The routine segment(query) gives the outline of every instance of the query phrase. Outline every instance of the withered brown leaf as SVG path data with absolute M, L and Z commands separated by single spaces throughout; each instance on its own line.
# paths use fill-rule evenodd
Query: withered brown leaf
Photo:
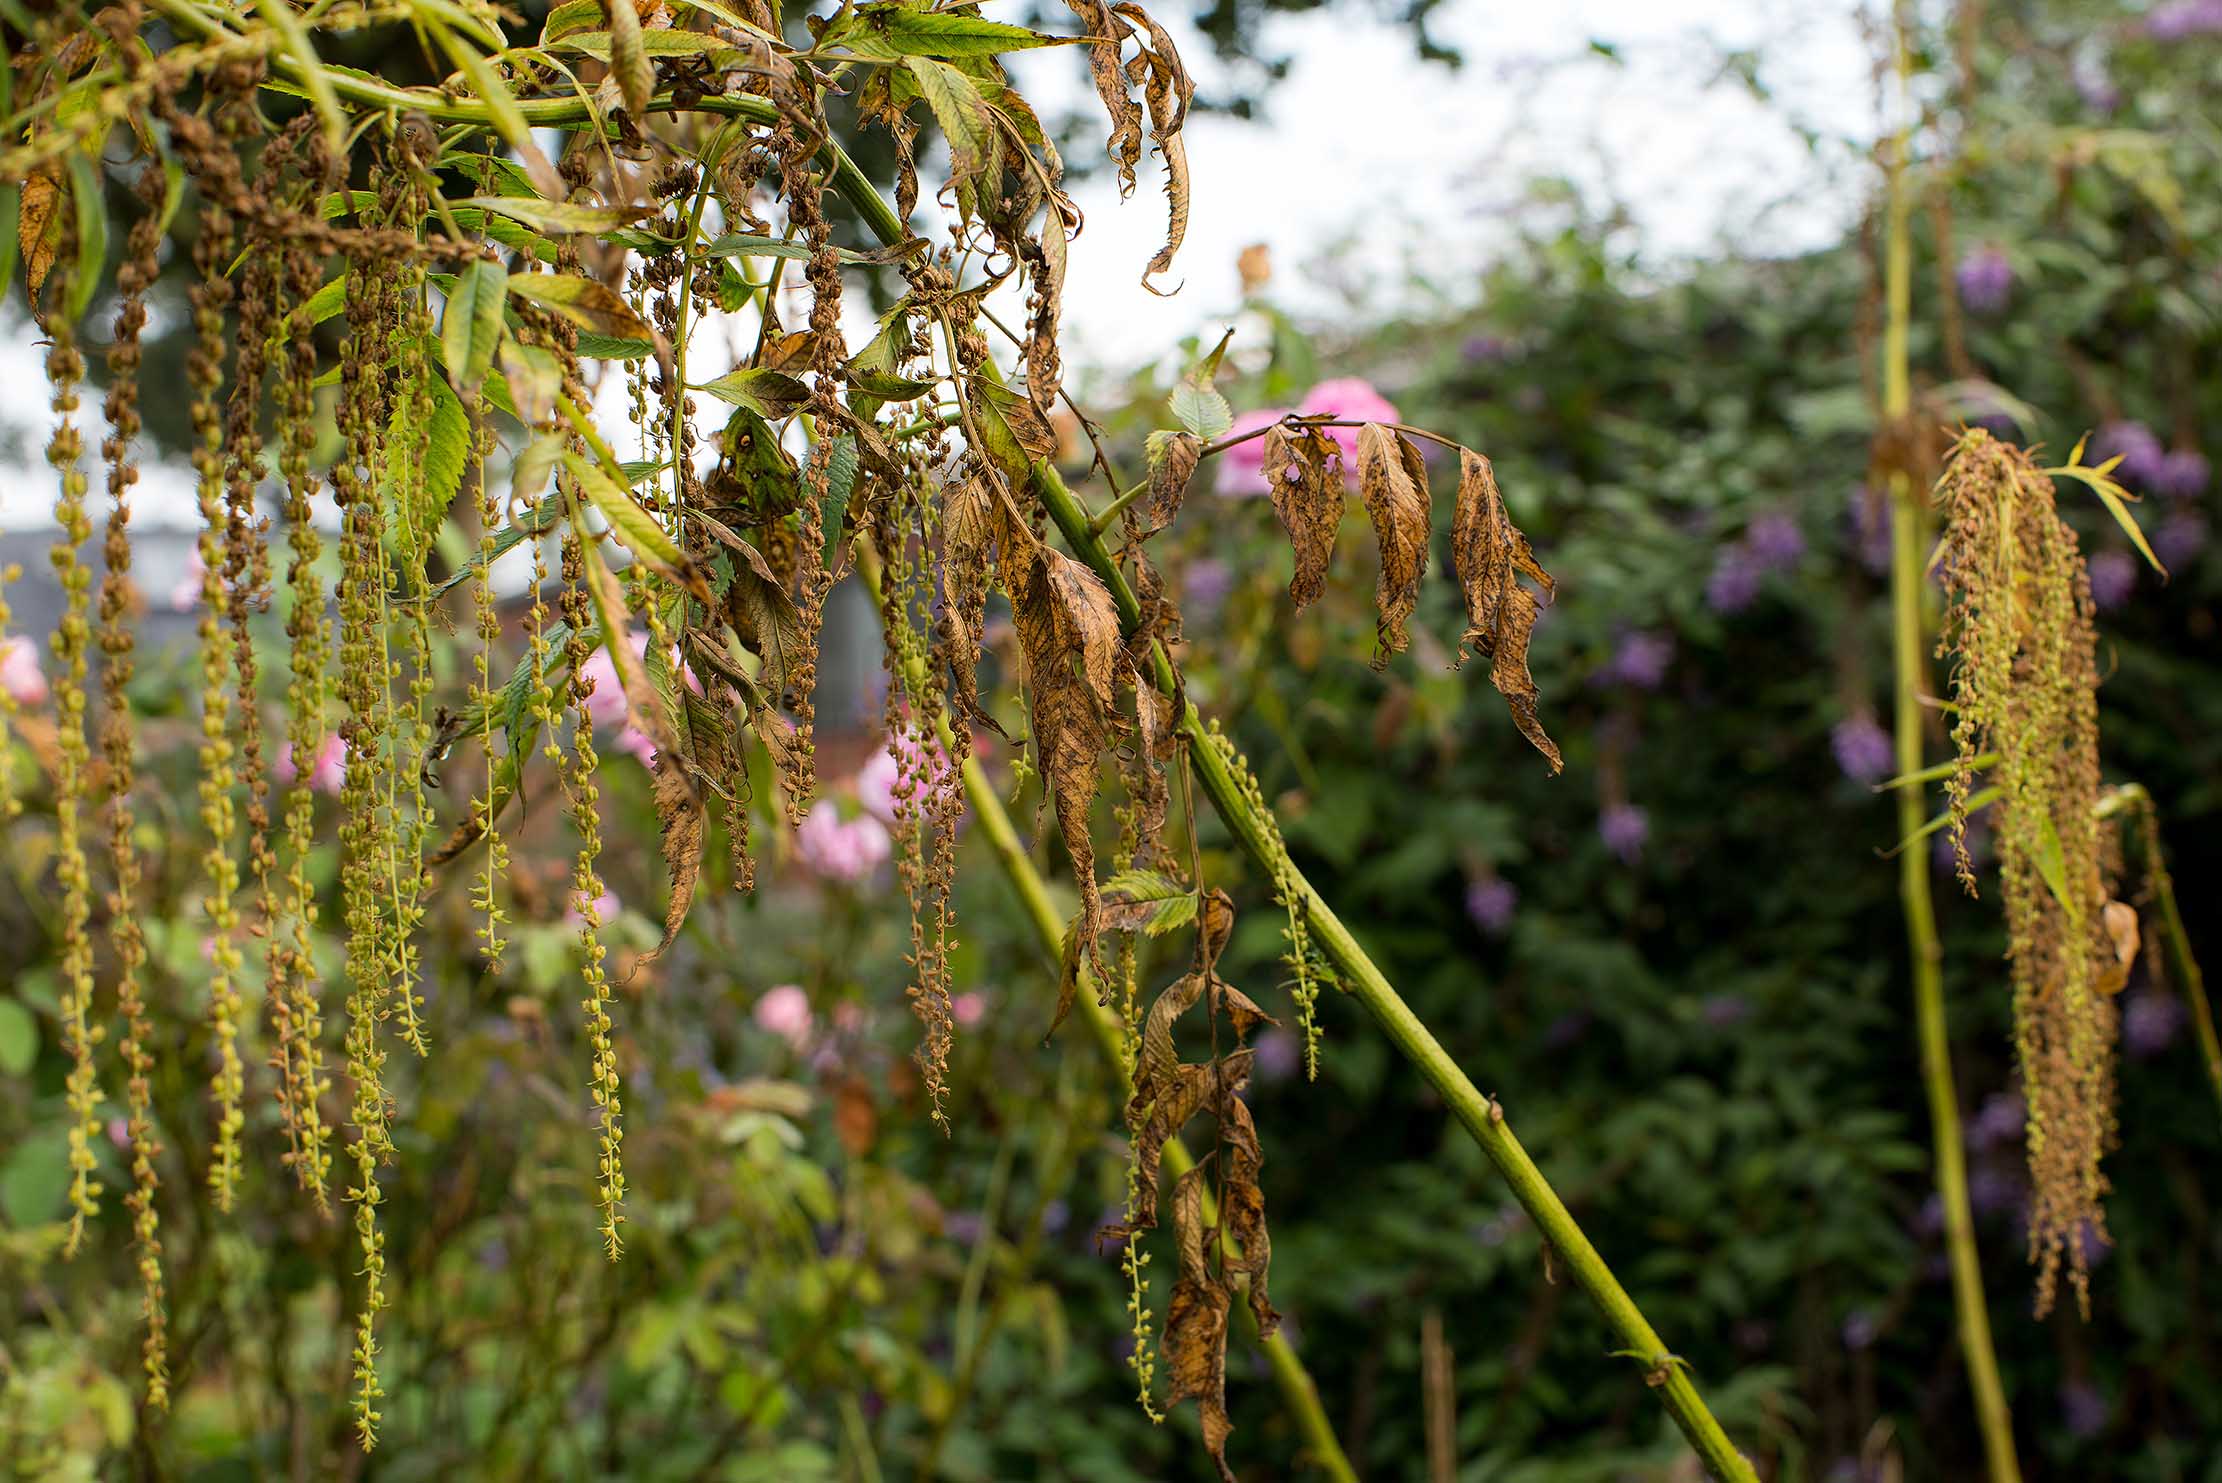
M 21 184 L 17 226 L 19 250 L 24 267 L 28 303 L 35 309 L 59 248 L 61 236 L 60 208 L 65 203 L 59 169 L 49 162 L 27 176 Z
M 1325 576 L 1347 500 L 1337 444 L 1315 429 L 1293 430 L 1278 424 L 1265 434 L 1262 466 L 1270 488 L 1274 508 L 1289 536 L 1296 564 L 1288 592 L 1299 610 L 1322 596 Z
M 1148 497 L 1139 522 L 1143 535 L 1153 534 L 1169 526 L 1180 512 L 1190 482 L 1199 464 L 1203 442 L 1193 434 L 1184 430 L 1160 430 L 1149 435 L 1147 442 L 1148 468 Z
M 1207 1228 L 1202 1215 L 1203 1167 L 1189 1169 L 1176 1184 L 1174 1195 L 1174 1221 L 1180 1268 L 1168 1305 L 1164 1341 L 1168 1372 L 1168 1404 L 1195 1398 L 1203 1439 L 1225 1483 L 1235 1482 L 1224 1452 L 1233 1428 L 1225 1405 L 1225 1356 L 1230 1293 L 1221 1278 L 1211 1270 L 1206 1251 Z
M 706 839 L 706 811 L 704 801 L 690 784 L 682 760 L 673 753 L 658 753 L 654 766 L 653 793 L 661 830 L 662 854 L 672 882 L 661 942 L 636 961 L 643 965 L 659 957 L 674 941 L 688 913 L 697 886 Z
M 1428 555 L 1430 515 L 1425 464 L 1415 445 L 1383 424 L 1369 423 L 1360 428 L 1357 441 L 1361 497 L 1372 520 L 1381 556 L 1376 588 L 1378 649 L 1373 662 L 1377 669 L 1408 646 L 1407 620 L 1416 606 Z
M 1190 176 L 1182 132 L 1195 89 L 1169 32 L 1132 0 L 1122 0 L 1113 11 L 1147 33 L 1148 43 L 1127 66 L 1128 79 L 1141 82 L 1150 120 L 1150 136 L 1166 166 L 1169 221 L 1166 241 L 1144 270 L 1141 284 L 1151 292 L 1161 293 L 1150 280 L 1169 269 L 1185 238 L 1190 212 Z
M 1120 59 L 1121 43 L 1133 29 L 1115 15 L 1109 0 L 1066 0 L 1067 7 L 1089 28 L 1089 69 L 1112 126 L 1106 150 L 1115 165 L 1122 198 L 1132 193 L 1136 184 L 1136 166 L 1141 155 L 1143 115 L 1141 107 L 1134 101 Z
M 1523 575 L 1537 584 L 1548 598 L 1555 590 L 1552 577 L 1538 564 L 1524 535 L 1510 522 L 1488 458 L 1462 447 L 1460 485 L 1453 532 L 1453 564 L 1465 596 L 1469 624 L 1461 638 L 1460 663 L 1469 648 L 1492 661 L 1491 681 L 1504 697 L 1518 730 L 1545 756 L 1554 775 L 1563 768 L 1561 753 L 1537 719 L 1538 692 L 1528 666 L 1528 645 L 1540 607 L 1537 597 L 1517 580 Z
M 1005 584 L 1012 597 L 1015 624 L 1031 694 L 1034 739 L 1083 902 L 1077 945 L 1083 957 L 1091 953 L 1100 928 L 1100 902 L 1088 816 L 1097 790 L 1099 764 L 1115 713 L 1114 687 L 1120 644 L 1117 610 L 1111 594 L 1088 567 L 1034 540 L 1006 507 L 998 526 Z

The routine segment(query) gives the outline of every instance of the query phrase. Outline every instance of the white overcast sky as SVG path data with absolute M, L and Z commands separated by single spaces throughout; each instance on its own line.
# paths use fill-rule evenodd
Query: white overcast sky
M 1185 133 L 1196 190 L 1188 239 L 1170 280 L 1185 287 L 1165 299 L 1143 290 L 1137 276 L 1161 239 L 1166 211 L 1147 157 L 1143 189 L 1121 204 L 1109 179 L 1091 179 L 1077 191 L 1087 227 L 1072 249 L 1067 297 L 1068 364 L 1079 384 L 1169 360 L 1182 336 L 1216 332 L 1239 299 L 1235 257 L 1246 244 L 1265 242 L 1275 260 L 1274 296 L 1285 308 L 1322 317 L 1389 310 L 1418 298 L 1463 306 L 1477 296 L 1477 273 L 1501 241 L 1491 225 L 1538 175 L 1562 176 L 1629 206 L 1641 250 L 1663 264 L 1732 241 L 1740 250 L 1793 251 L 1841 232 L 1864 188 L 1849 141 L 1872 136 L 1875 109 L 1869 46 L 1844 0 L 1450 0 L 1435 12 L 1435 33 L 1467 57 L 1461 70 L 1417 61 L 1409 29 L 1350 5 L 1270 21 L 1264 47 L 1294 60 L 1258 122 L 1198 114 Z M 13 303 L 0 322 L 0 425 L 24 456 L 0 461 L 0 532 L 43 528 L 51 518 L 50 476 L 37 455 L 48 433 L 41 347 Z M 1017 81 L 1048 115 L 1066 104 L 1093 118 L 1097 109 L 1080 53 L 1060 47 L 1016 58 Z M 185 524 L 194 520 L 188 472 L 151 466 L 137 498 L 142 521 Z M 1723 53 L 1755 50 L 1779 104 L 1762 104 L 1718 74 Z M 1162 4 L 1207 95 L 1220 72 L 1209 46 Z M 1815 152 L 1799 136 L 1800 125 L 1832 143 Z M 1592 40 L 1615 49 L 1617 63 L 1588 53 Z

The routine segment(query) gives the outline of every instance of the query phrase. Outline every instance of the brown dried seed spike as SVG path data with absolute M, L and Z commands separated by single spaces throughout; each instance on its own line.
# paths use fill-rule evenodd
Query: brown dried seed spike
M 1469 623 L 1461 639 L 1460 664 L 1470 650 L 1492 661 L 1491 681 L 1504 697 L 1519 731 L 1546 757 L 1554 774 L 1562 769 L 1561 753 L 1537 719 L 1538 692 L 1528 666 L 1527 650 L 1541 603 L 1517 579 L 1525 576 L 1540 586 L 1547 598 L 1555 591 L 1554 581 L 1536 560 L 1524 535 L 1510 522 L 1488 458 L 1461 447 L 1461 478 L 1453 531 L 1453 565 L 1465 596 Z

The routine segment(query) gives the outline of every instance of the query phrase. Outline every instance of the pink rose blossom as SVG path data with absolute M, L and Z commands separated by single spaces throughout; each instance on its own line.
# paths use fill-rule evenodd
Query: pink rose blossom
M 1395 422 L 1399 420 L 1398 409 L 1362 378 L 1347 377 L 1327 380 L 1315 385 L 1300 404 L 1299 413 L 1308 416 L 1324 415 L 1359 422 Z M 1354 427 L 1332 427 L 1324 430 L 1341 447 L 1346 478 L 1354 482 L 1357 475 L 1356 450 L 1358 429 Z
M 50 692 L 35 643 L 29 637 L 17 636 L 0 641 L 0 688 L 19 706 L 38 706 L 47 702 Z
M 969 991 L 954 996 L 951 1002 L 951 1012 L 955 1023 L 960 1027 L 969 1029 L 977 1025 L 984 1017 L 987 1003 L 981 992 Z
M 180 613 L 191 612 L 201 601 L 203 583 L 207 569 L 197 545 L 189 548 L 185 572 L 171 591 L 169 602 L 173 611 Z
M 1267 495 L 1271 490 L 1262 466 L 1265 439 L 1260 436 L 1232 446 L 1217 456 L 1218 467 L 1215 479 L 1215 492 L 1223 496 L 1243 498 Z M 1238 414 L 1227 436 L 1261 431 L 1290 414 L 1288 408 L 1267 408 Z
M 812 809 L 795 832 L 796 851 L 805 867 L 823 879 L 851 885 L 863 880 L 891 857 L 891 842 L 887 829 L 879 820 L 866 813 L 845 820 L 829 800 Z
M 605 925 L 612 921 L 622 909 L 621 901 L 613 890 L 606 889 L 592 902 L 596 923 Z M 564 923 L 567 927 L 576 928 L 584 925 L 585 917 L 575 892 L 566 910 Z
M 813 1016 L 806 993 L 800 986 L 789 984 L 772 987 L 764 993 L 754 1008 L 753 1017 L 760 1028 L 785 1040 L 799 1050 L 809 1036 L 813 1025 Z
M 327 733 L 310 770 L 309 785 L 312 790 L 336 797 L 342 792 L 346 772 L 347 746 L 337 733 Z M 291 742 L 281 745 L 273 771 L 279 783 L 289 786 L 295 782 L 297 775 Z
M 616 748 L 633 756 L 645 767 L 653 767 L 659 751 L 652 738 L 638 728 L 628 724 L 619 733 L 615 740 Z
M 922 800 L 924 792 L 942 784 L 951 768 L 946 754 L 937 742 L 923 745 L 910 732 L 899 730 L 891 734 L 888 746 L 876 752 L 858 771 L 853 784 L 859 801 L 866 813 L 892 828 L 896 818 L 895 790 L 906 763 Z

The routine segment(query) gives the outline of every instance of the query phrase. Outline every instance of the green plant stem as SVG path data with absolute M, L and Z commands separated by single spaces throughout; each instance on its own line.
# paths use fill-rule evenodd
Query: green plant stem
M 1062 972 L 1066 925 L 997 791 L 969 747 L 953 735 L 944 716 L 937 726 L 937 739 L 949 756 L 961 757 L 960 774 L 971 809 L 1035 932 L 1053 974 Z M 1317 1385 L 1283 1333 L 1259 1338 L 1252 1332 L 1319 1467 L 1338 1483 L 1357 1483 L 1357 1476 L 1328 1419 Z M 1122 1030 L 1112 1011 L 1101 1002 L 1088 967 L 1082 965 L 1082 986 L 1075 999 L 1096 1045 L 1115 1076 L 1122 1098 L 1132 1096 L 1133 1085 L 1122 1044 Z M 1165 1143 L 1160 1157 L 1166 1173 L 1175 1180 L 1194 1166 L 1194 1159 L 1177 1134 Z M 882 568 L 877 555 L 860 539 L 857 546 L 859 574 L 877 607 Z M 1207 1188 L 1201 1217 L 1207 1225 L 1218 1225 L 1215 1203 Z M 921 685 L 926 678 L 921 664 L 907 661 L 908 678 Z M 1232 1237 L 1221 1237 L 1234 1250 Z
M 2011 1420 L 1996 1361 L 1973 1228 L 1960 1115 L 1951 1062 L 1938 939 L 1927 850 L 1907 847 L 1898 855 L 1900 894 L 1913 978 L 1919 1060 L 1931 1119 L 1935 1181 L 1943 1207 L 1959 1341 L 1977 1412 L 1991 1483 L 2020 1483 Z M 1906 470 L 1890 473 L 1895 761 L 1900 776 L 1923 771 L 1922 692 L 1926 672 L 1922 553 L 1927 515 L 1921 493 Z M 1885 426 L 1897 427 L 1911 416 L 1910 373 L 1911 272 L 1910 197 L 1905 180 L 1911 130 L 1903 126 L 1886 147 L 1885 323 L 1882 410 Z M 1910 786 L 1896 791 L 1900 838 L 1918 835 L 1924 821 L 1921 790 Z M 1910 79 L 1906 5 L 1899 0 L 1893 26 L 1895 64 L 1902 95 Z
M 2101 819 L 2127 808 L 2146 810 L 2150 830 L 2148 841 L 2147 880 L 2160 912 L 2161 925 L 2180 988 L 2188 1002 L 2202 1061 L 2218 1100 L 2222 1102 L 2222 1050 L 2201 969 L 2191 948 L 2159 838 L 2159 822 L 2151 796 L 2142 784 L 2130 783 L 2110 791 L 2095 810 Z

